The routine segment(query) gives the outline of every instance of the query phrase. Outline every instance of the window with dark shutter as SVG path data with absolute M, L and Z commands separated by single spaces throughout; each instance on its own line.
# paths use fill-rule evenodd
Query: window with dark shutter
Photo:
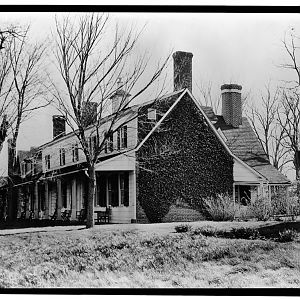
M 110 133 L 109 138 L 109 151 L 112 152 L 113 152 L 114 148 L 113 135 L 113 133 Z
M 60 166 L 66 165 L 65 164 L 65 150 L 66 149 L 62 148 L 59 150 L 60 154 Z
M 129 206 L 129 178 L 128 173 L 122 173 L 124 174 L 120 174 L 120 193 L 121 193 L 120 197 L 120 201 L 121 205 L 128 206 Z
M 79 157 L 78 144 L 74 144 L 72 147 L 72 161 L 75 162 L 79 160 Z
M 127 126 L 124 126 L 123 129 L 123 137 L 122 135 L 123 141 L 122 140 L 123 143 L 122 148 L 127 148 Z
M 117 131 L 117 148 L 119 151 L 121 147 L 120 146 L 120 142 L 121 136 L 120 138 L 121 132 L 120 134 L 121 129 L 120 127 Z
M 97 179 L 98 181 L 98 205 L 102 207 L 106 207 L 107 206 L 106 199 L 106 177 L 100 175 Z
M 111 174 L 108 178 L 108 195 L 109 205 L 113 206 L 111 207 L 115 207 L 119 206 L 119 198 L 118 179 L 118 174 Z

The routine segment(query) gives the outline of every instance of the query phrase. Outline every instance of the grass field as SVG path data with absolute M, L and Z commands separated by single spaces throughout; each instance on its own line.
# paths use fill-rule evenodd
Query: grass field
M 205 237 L 191 233 L 175 233 L 173 224 L 167 225 L 163 224 L 127 226 L 116 225 L 98 226 L 89 230 L 79 227 L 54 231 L 20 233 L 0 236 L 0 288 L 21 287 L 123 287 L 142 287 L 146 288 L 159 287 L 267 287 L 300 287 L 300 239 L 287 243 L 281 243 L 270 240 L 251 240 Z M 237 222 L 215 223 L 211 222 L 209 225 L 228 228 L 244 225 Z M 193 228 L 204 226 L 206 222 L 192 223 Z M 246 223 L 250 227 L 256 226 L 256 223 Z

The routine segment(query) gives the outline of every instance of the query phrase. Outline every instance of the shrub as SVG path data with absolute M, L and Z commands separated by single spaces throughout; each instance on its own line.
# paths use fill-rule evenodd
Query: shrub
M 175 226 L 175 230 L 177 233 L 181 233 L 191 231 L 191 225 L 185 224 L 182 224 Z
M 257 218 L 258 221 L 267 221 L 271 216 L 273 211 L 272 210 L 271 202 L 270 201 L 268 197 L 259 196 L 261 197 L 257 197 L 257 199 L 253 200 L 250 205 L 250 210 L 252 211 L 253 215 L 253 217 Z
M 278 236 L 277 241 L 282 242 L 287 242 L 294 241 L 298 234 L 297 231 L 290 229 L 286 229 L 288 230 L 285 230 L 281 232 L 279 232 L 279 238 Z
M 214 227 L 208 225 L 203 227 L 197 228 L 193 231 L 194 236 L 195 235 L 200 235 L 200 234 L 204 236 L 213 237 L 228 237 L 228 232 L 224 230 L 214 228 Z
M 287 200 L 287 212 L 288 214 L 292 214 L 296 216 L 300 215 L 300 202 L 298 196 L 294 196 L 292 197 L 288 197 Z
M 258 230 L 254 228 L 246 228 L 242 227 L 240 228 L 233 228 L 230 233 L 232 238 L 241 239 L 256 239 L 260 238 L 260 236 Z
M 203 203 L 203 207 L 208 219 L 216 221 L 224 221 L 233 220 L 235 216 L 235 212 L 233 199 L 227 194 L 219 194 L 214 197 L 210 197 L 204 198 L 202 199 Z

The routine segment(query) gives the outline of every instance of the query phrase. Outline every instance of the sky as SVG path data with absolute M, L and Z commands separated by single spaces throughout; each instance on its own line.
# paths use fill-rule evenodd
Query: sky
M 291 28 L 300 29 L 300 14 L 250 13 L 180 13 L 112 13 L 111 18 L 118 21 L 122 25 L 133 25 L 140 29 L 147 24 L 139 41 L 138 52 L 149 51 L 153 63 L 168 55 L 172 51 L 185 51 L 193 53 L 193 94 L 201 100 L 200 93 L 198 86 L 212 83 L 214 97 L 219 97 L 221 85 L 225 83 L 237 83 L 243 85 L 243 92 L 251 91 L 251 96 L 255 103 L 259 103 L 259 94 L 271 79 L 275 86 L 280 80 L 292 78 L 293 74 L 277 66 L 288 60 L 283 47 L 282 40 L 286 32 Z M 41 110 L 25 123 L 22 126 L 17 148 L 26 150 L 33 146 L 37 146 L 52 139 L 52 115 L 56 113 L 54 108 L 48 108 Z M 7 13 L 0 13 L 0 19 L 2 24 L 8 23 L 31 24 L 31 35 L 33 39 L 42 40 L 49 36 L 54 29 L 54 22 L 55 14 L 59 19 L 63 13 Z M 172 60 L 168 68 L 168 79 L 167 84 L 172 92 L 172 77 L 173 71 Z

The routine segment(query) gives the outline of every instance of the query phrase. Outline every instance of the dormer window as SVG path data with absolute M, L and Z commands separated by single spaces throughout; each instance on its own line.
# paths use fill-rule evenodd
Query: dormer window
M 59 150 L 60 156 L 60 166 L 66 165 L 65 164 L 65 150 L 66 149 L 62 148 Z
M 148 120 L 155 121 L 156 121 L 156 109 L 152 108 L 148 108 L 148 115 L 147 113 L 148 117 Z

